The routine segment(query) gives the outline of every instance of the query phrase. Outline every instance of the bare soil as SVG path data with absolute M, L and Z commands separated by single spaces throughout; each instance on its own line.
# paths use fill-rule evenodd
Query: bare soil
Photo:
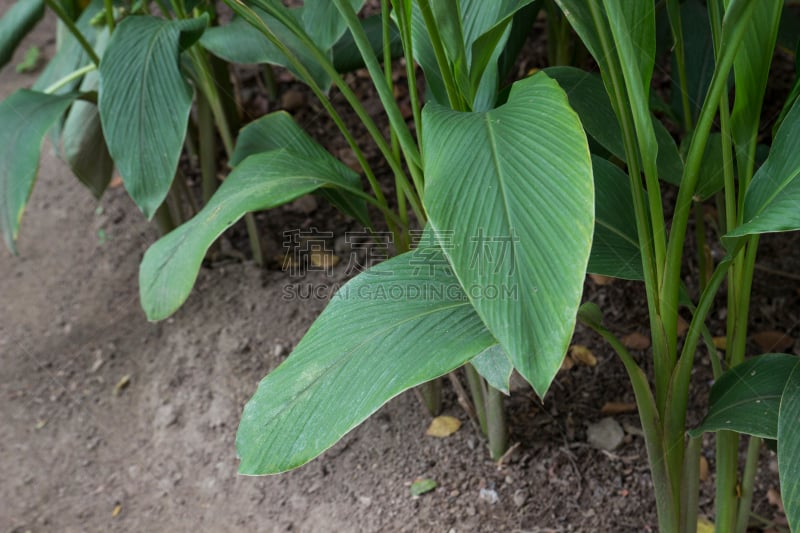
M 280 269 L 260 269 L 248 261 L 223 260 L 203 269 L 189 302 L 170 320 L 148 324 L 138 304 L 138 265 L 145 250 L 158 236 L 120 187 L 110 190 L 99 203 L 73 177 L 48 144 L 41 161 L 40 176 L 21 226 L 19 258 L 0 253 L 0 532 L 49 531 L 442 531 L 587 531 L 656 531 L 656 516 L 644 446 L 635 413 L 613 415 L 626 431 L 624 443 L 612 452 L 598 450 L 587 444 L 586 427 L 606 416 L 599 411 L 605 403 L 634 401 L 622 365 L 598 338 L 579 327 L 572 342 L 588 346 L 599 360 L 596 367 L 578 365 L 561 372 L 544 404 L 522 385 L 507 399 L 514 451 L 501 465 L 489 460 L 485 444 L 447 388 L 444 412 L 465 421 L 460 431 L 443 440 L 424 435 L 430 421 L 411 392 L 396 398 L 320 458 L 295 471 L 277 477 L 239 477 L 234 442 L 240 412 L 261 378 L 284 359 L 324 306 L 324 298 L 285 298 L 286 288 L 298 282 Z M 755 284 L 753 328 L 782 331 L 797 338 L 800 309 L 797 277 L 800 239 L 792 235 L 765 239 L 762 260 Z M 646 305 L 639 285 L 622 282 L 601 286 L 587 280 L 585 297 L 602 305 L 617 333 L 647 332 Z M 339 238 L 352 224 L 320 207 L 298 216 L 298 206 L 289 206 L 259 220 L 276 244 L 284 227 L 331 227 Z M 33 82 L 35 75 L 15 73 L 13 66 L 31 43 L 52 55 L 54 26 L 49 19 L 34 32 L 9 66 L 0 71 L 0 98 Z M 767 490 L 778 488 L 774 454 L 765 450 L 755 498 L 755 512 L 769 520 L 782 521 L 782 514 L 767 499 Z M 711 375 L 706 362 L 698 367 L 690 422 L 700 421 Z M 712 466 L 700 500 L 704 512 L 712 517 L 713 439 L 709 437 L 703 451 Z M 320 272 L 309 272 L 301 283 L 323 284 L 344 279 L 344 261 L 329 278 Z M 419 477 L 435 479 L 436 491 L 414 498 L 408 485 Z M 787 349 L 800 354 L 800 344 Z

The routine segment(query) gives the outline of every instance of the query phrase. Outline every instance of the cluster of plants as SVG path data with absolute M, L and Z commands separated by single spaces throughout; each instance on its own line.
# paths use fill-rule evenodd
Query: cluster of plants
M 750 302 L 759 235 L 800 229 L 800 85 L 795 84 L 771 130 L 765 133 L 762 110 L 776 43 L 794 53 L 800 36 L 788 2 L 745 0 L 381 0 L 378 15 L 359 18 L 365 0 L 309 0 L 294 8 L 275 0 L 223 0 L 235 18 L 221 25 L 215 1 L 18 1 L 0 22 L 0 58 L 4 63 L 47 4 L 63 25 L 57 53 L 31 89 L 19 91 L 0 104 L 0 226 L 13 250 L 22 212 L 35 180 L 40 148 L 47 131 L 78 178 L 99 197 L 116 166 L 130 195 L 148 218 L 156 218 L 166 234 L 145 253 L 140 270 L 141 301 L 149 320 L 160 320 L 174 313 L 188 297 L 207 252 L 222 232 L 246 217 L 255 260 L 261 255 L 253 214 L 316 192 L 370 230 L 384 226 L 393 236 L 398 255 L 352 278 L 333 298 L 285 362 L 263 379 L 243 413 L 236 440 L 241 473 L 278 474 L 314 459 L 397 394 L 417 386 L 433 412 L 439 402 L 439 379 L 463 366 L 472 399 L 464 400 L 487 436 L 492 457 L 500 457 L 508 444 L 502 396 L 514 369 L 544 398 L 561 365 L 578 319 L 603 337 L 618 355 L 630 377 L 645 438 L 661 531 L 696 531 L 702 433 L 716 432 L 715 528 L 720 532 L 747 531 L 759 453 L 764 442 L 776 449 L 785 509 L 792 531 L 800 527 L 800 357 L 788 354 L 747 355 Z M 284 66 L 313 92 L 357 157 L 360 175 L 310 137 L 286 112 L 269 113 L 242 128 L 230 85 L 229 62 Z M 636 360 L 603 322 L 603 310 L 581 299 L 586 272 L 643 282 L 653 346 L 646 366 Z M 546 16 L 550 67 L 507 85 L 507 79 L 534 23 Z M 698 427 L 687 427 L 690 391 L 696 360 L 708 356 L 715 375 L 705 419 Z M 342 76 L 343 70 L 364 67 L 390 126 L 386 135 Z M 187 191 L 178 163 L 183 149 L 196 156 L 201 169 L 203 206 L 186 213 Z M 380 168 L 371 166 L 330 95 L 334 87 L 383 157 Z M 726 287 L 726 350 L 720 353 L 706 324 L 722 287 Z M 403 56 L 412 114 L 406 121 L 395 98 L 394 57 Z M 671 69 L 670 101 L 651 90 L 665 58 Z M 231 170 L 222 184 L 217 181 L 218 138 Z M 378 179 L 388 168 L 395 198 L 387 198 Z M 712 239 L 722 247 L 723 258 L 705 253 Z M 702 206 L 714 203 L 715 217 L 709 225 Z M 678 334 L 681 316 L 691 317 L 685 337 Z M 748 452 L 740 465 L 739 444 L 746 437 Z M 420 73 L 424 79 L 424 95 L 415 90 Z

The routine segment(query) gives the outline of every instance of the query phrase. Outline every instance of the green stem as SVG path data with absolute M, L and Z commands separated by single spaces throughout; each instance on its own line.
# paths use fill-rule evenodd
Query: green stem
M 159 206 L 154 216 L 154 219 L 159 230 L 162 236 L 166 235 L 173 230 L 176 226 L 171 213 L 170 214 L 170 209 L 166 201 Z
M 55 82 L 43 90 L 47 94 L 53 94 L 64 86 L 73 81 L 84 76 L 84 75 L 97 69 L 97 65 L 93 64 L 90 64 L 76 70 L 68 74 Z
M 707 285 L 709 276 L 708 270 L 709 266 L 707 259 L 708 257 L 706 253 L 707 248 L 705 228 L 703 204 L 697 201 L 694 206 L 695 232 L 696 247 L 699 275 L 700 290 L 703 291 Z
M 264 255 L 260 241 L 259 233 L 253 212 L 245 213 L 245 221 L 251 250 L 253 254 L 253 259 L 256 265 L 260 267 L 263 267 L 265 263 L 264 259 Z
M 397 15 L 397 19 L 400 30 L 402 43 L 404 51 L 406 74 L 415 130 L 418 144 L 421 145 L 423 132 L 422 128 L 421 113 L 421 108 L 417 86 L 416 69 L 415 58 L 413 48 L 413 37 L 411 29 L 411 20 L 410 16 L 406 17 L 406 13 L 403 0 L 391 0 Z
M 82 32 L 78 29 L 74 22 L 69 16 L 57 0 L 44 0 L 46 4 L 56 15 L 78 42 L 95 66 L 99 66 L 100 60 L 93 48 L 86 39 Z
M 688 93 L 684 42 L 682 30 L 682 24 L 679 0 L 667 0 L 666 4 L 669 21 L 675 47 L 674 54 L 678 68 L 679 84 L 681 95 L 681 100 L 684 117 L 684 126 L 687 131 L 693 130 L 693 118 Z
M 104 0 L 104 7 L 105 11 L 106 23 L 109 29 L 109 33 L 113 32 L 115 28 L 115 24 L 113 6 L 113 0 Z
M 702 436 L 694 438 L 690 438 L 686 450 L 682 480 L 681 503 L 681 510 L 683 529 L 682 533 L 696 533 L 699 510 L 699 470 L 702 441 Z
M 723 430 L 716 433 L 716 486 L 715 505 L 716 509 L 715 524 L 717 533 L 730 533 L 734 531 L 738 512 L 737 478 L 738 450 L 739 435 L 735 432 Z
M 442 402 L 442 391 L 441 380 L 438 378 L 420 385 L 419 389 L 423 399 L 423 401 L 427 410 L 431 416 L 436 416 L 441 412 Z
M 486 404 L 485 409 L 487 433 L 489 444 L 490 455 L 493 460 L 499 460 L 508 449 L 508 433 L 504 403 L 504 394 L 497 389 L 487 384 L 485 400 Z
M 428 0 L 418 0 L 418 5 L 431 41 L 438 68 L 443 80 L 450 105 L 453 110 L 460 111 L 467 111 L 467 106 L 459 90 L 442 43 L 442 39 L 439 33 L 438 26 Z
M 485 436 L 488 431 L 485 395 L 481 376 L 471 364 L 464 365 L 464 367 L 477 418 L 480 426 L 481 431 Z
M 207 99 L 202 92 L 198 92 L 197 97 L 197 116 L 200 170 L 201 170 L 201 183 L 203 204 L 207 204 L 210 200 L 218 186 L 218 182 L 216 174 L 217 165 L 216 148 L 214 133 L 212 113 Z
M 754 490 L 755 479 L 758 469 L 758 463 L 762 439 L 759 437 L 751 436 L 749 440 L 744 471 L 741 486 L 741 497 L 738 510 L 737 525 L 735 533 L 746 533 L 748 528 Z

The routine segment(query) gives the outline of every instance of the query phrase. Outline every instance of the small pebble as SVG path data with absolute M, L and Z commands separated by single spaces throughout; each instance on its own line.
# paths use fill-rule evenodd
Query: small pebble
M 619 423 L 614 418 L 606 417 L 597 422 L 588 426 L 587 431 L 587 439 L 589 444 L 596 448 L 609 451 L 613 451 L 622 444 L 625 434 Z

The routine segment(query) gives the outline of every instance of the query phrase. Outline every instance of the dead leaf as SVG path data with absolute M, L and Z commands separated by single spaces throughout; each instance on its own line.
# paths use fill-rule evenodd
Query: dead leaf
M 684 319 L 680 316 L 678 316 L 677 327 L 677 334 L 682 337 L 685 334 L 689 327 L 689 323 Z
M 621 341 L 624 346 L 630 349 L 639 350 L 644 350 L 650 347 L 650 342 L 651 342 L 649 337 L 638 332 L 634 332 L 627 335 L 622 338 Z
M 606 402 L 601 409 L 601 414 L 611 415 L 636 412 L 637 408 L 636 403 L 618 402 Z
M 699 477 L 700 481 L 707 481 L 709 474 L 709 464 L 706 458 L 701 454 L 699 464 Z
M 615 278 L 598 274 L 589 274 L 590 279 L 598 286 L 604 286 L 612 284 L 614 282 Z
M 109 183 L 108 187 L 112 189 L 121 187 L 123 184 L 123 180 L 121 176 L 119 175 L 115 175 L 111 180 Z
M 698 517 L 696 533 L 715 533 L 715 528 L 714 524 L 707 519 L 702 517 Z
M 113 392 L 113 396 L 118 396 L 130 383 L 130 375 L 126 374 L 120 379 L 114 387 Z
M 727 338 L 724 336 L 715 336 L 717 337 L 713 337 L 713 343 L 716 348 L 720 350 L 726 350 L 727 344 Z
M 448 437 L 457 431 L 461 426 L 461 421 L 457 418 L 450 416 L 444 415 L 433 418 L 426 432 L 426 435 L 441 438 Z
M 37 421 L 34 427 L 36 430 L 40 430 L 41 429 L 47 424 L 47 420 L 43 419 L 41 419 Z
M 779 492 L 776 488 L 772 487 L 767 490 L 767 499 L 770 505 L 777 508 L 780 512 L 784 512 L 784 508 L 781 496 Z
M 752 339 L 759 347 L 764 352 L 782 352 L 792 347 L 795 343 L 795 339 L 779 331 L 763 331 L 752 335 Z
M 416 479 L 411 485 L 410 489 L 412 496 L 419 496 L 433 490 L 437 487 L 437 483 L 432 479 Z
M 112 517 L 117 517 L 121 512 L 122 507 L 121 504 L 117 503 L 114 507 L 112 513 Z
M 327 251 L 314 251 L 309 254 L 310 261 L 313 266 L 319 268 L 331 268 L 335 266 L 340 262 L 341 258 Z
M 571 346 L 570 350 L 570 354 L 574 361 L 590 367 L 593 367 L 597 365 L 597 360 L 592 351 L 585 346 L 576 344 Z
M 570 355 L 566 355 L 562 361 L 561 367 L 560 367 L 559 371 L 567 371 L 574 367 L 575 366 L 575 362 L 571 356 Z

